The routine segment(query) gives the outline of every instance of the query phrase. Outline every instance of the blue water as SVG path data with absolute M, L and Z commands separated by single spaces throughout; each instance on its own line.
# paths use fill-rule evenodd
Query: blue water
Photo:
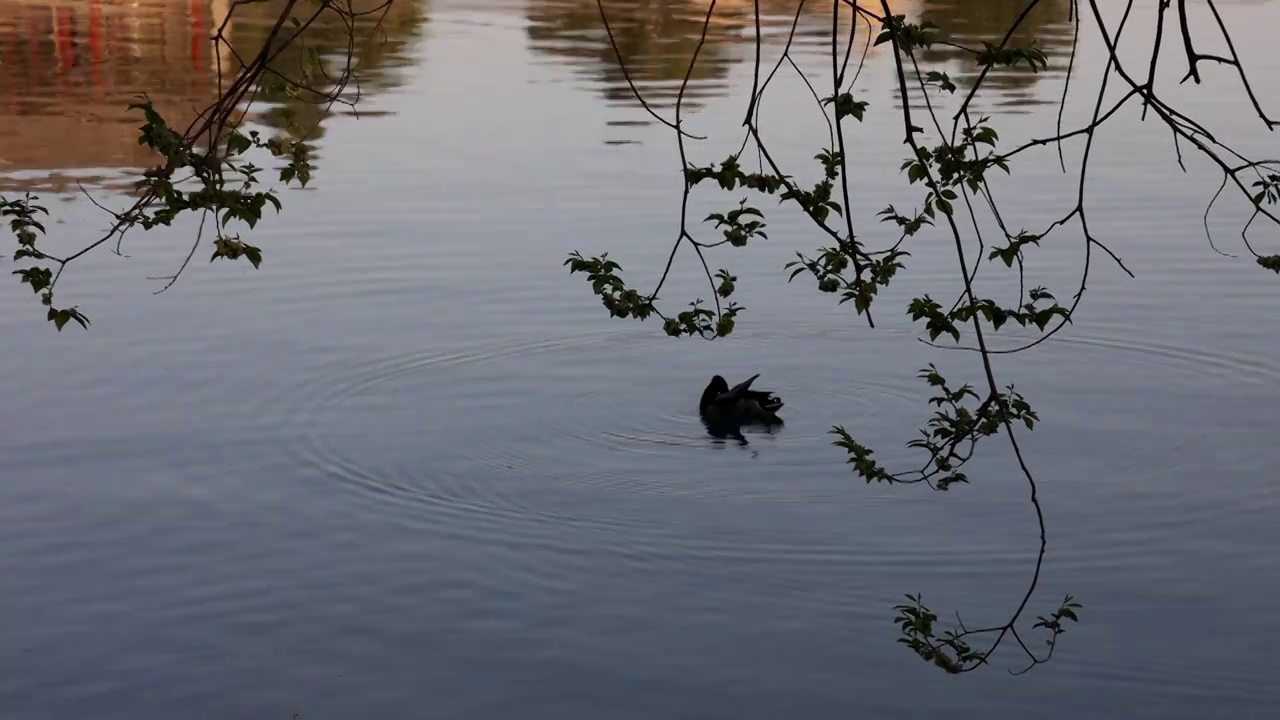
M 955 257 L 941 233 L 922 237 L 902 276 L 878 299 L 876 330 L 801 279 L 788 285 L 781 265 L 824 241 L 791 211 L 768 208 L 770 240 L 712 258 L 736 273 L 743 312 L 734 335 L 712 343 L 665 338 L 658 323 L 610 320 L 582 279 L 560 266 L 568 251 L 609 252 L 641 288 L 655 281 L 676 234 L 679 191 L 674 137 L 628 100 L 588 0 L 428 1 L 401 22 L 361 111 L 325 119 L 314 189 L 283 192 L 285 211 L 256 230 L 264 266 L 197 260 L 171 291 L 151 295 L 188 252 L 191 226 L 132 238 L 126 259 L 102 252 L 69 269 L 62 295 L 92 317 L 92 330 L 53 332 L 28 290 L 3 283 L 0 455 L 0 718 L 647 718 L 842 717 L 1145 718 L 1271 718 L 1280 696 L 1271 678 L 1280 533 L 1275 408 L 1280 395 L 1275 276 L 1256 267 L 1238 241 L 1239 203 L 1214 211 L 1223 258 L 1207 246 L 1200 217 L 1220 178 L 1177 170 L 1167 132 L 1130 114 L 1098 137 L 1091 173 L 1090 222 L 1138 277 L 1097 261 L 1076 324 L 1033 352 L 999 358 L 996 370 L 1031 400 L 1044 422 L 1022 440 L 1048 517 L 1049 551 L 1031 615 L 1048 612 L 1069 592 L 1086 606 L 1047 666 L 1013 679 L 1019 656 L 1007 646 L 988 670 L 950 678 L 897 645 L 892 608 L 909 591 L 974 626 L 1002 621 L 1022 595 L 1038 538 L 1025 486 L 1005 445 L 995 440 L 973 461 L 972 484 L 945 492 L 865 484 L 848 470 L 826 430 L 843 423 L 889 464 L 916 461 L 903 445 L 928 415 L 916 369 L 932 361 L 957 381 L 982 382 L 976 355 L 928 349 L 901 310 L 913 295 L 954 293 Z M 850 142 L 855 216 L 865 239 L 892 241 L 876 210 L 920 201 L 896 170 L 903 156 L 889 55 L 878 49 L 862 73 L 871 111 Z M 718 161 L 737 146 L 753 47 L 730 24 L 714 40 L 688 116 L 698 162 Z M 35 186 L 50 202 L 50 247 L 69 247 L 105 227 L 105 217 L 70 187 L 60 201 L 55 177 L 105 178 L 121 169 L 74 147 L 55 160 L 7 161 L 5 194 Z M 735 381 L 755 373 L 786 400 L 786 428 L 738 443 L 710 439 L 696 417 L 696 397 L 713 372 Z M 1033 83 L 1007 82 L 980 103 L 1008 143 L 1048 134 L 1065 70 L 1065 4 L 1038 25 L 1054 66 Z M 1038 228 L 1070 209 L 1075 188 L 1051 149 L 1028 157 L 996 189 L 1013 227 Z M 696 39 L 702 3 L 636 3 L 667 41 L 634 40 L 661 113 L 672 115 L 668 88 Z M 826 134 L 794 76 L 765 103 L 762 128 L 788 164 L 808 163 Z M 1206 86 L 1168 90 L 1184 109 L 1264 155 L 1275 137 L 1257 132 L 1228 71 L 1214 72 Z M 1222 4 L 1264 101 L 1280 103 L 1267 30 L 1280 20 L 1278 3 Z M 1084 243 L 1071 227 L 1035 251 L 1028 273 L 1065 299 L 1078 283 Z M 113 121 L 66 103 L 46 112 L 15 101 L 0 128 L 0 147 L 29 150 L 48 117 L 85 117 L 86 134 Z M 924 0 L 894 4 L 977 29 L 1008 22 L 1010 2 L 982 11 Z M 694 257 L 682 252 L 665 298 L 680 304 L 707 291 Z M 48 47 L 43 11 L 0 27 L 20 47 Z M 1072 83 L 1087 88 L 1101 72 L 1100 44 L 1085 36 Z M 821 77 L 820 8 L 796 54 Z M 694 219 L 736 203 L 739 196 L 710 190 L 695 199 Z M 60 69 L 51 50 L 41 71 L 83 88 L 83 68 Z M 1150 35 L 1155 5 L 1142 3 L 1132 33 Z M 1068 104 L 1067 124 L 1088 117 L 1090 95 Z M 105 87 L 108 101 L 132 91 L 122 79 Z M 1254 241 L 1274 249 L 1278 236 L 1260 225 Z

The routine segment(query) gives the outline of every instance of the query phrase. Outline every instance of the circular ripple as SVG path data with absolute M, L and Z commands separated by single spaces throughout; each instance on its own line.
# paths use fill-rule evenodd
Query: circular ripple
M 869 443 L 883 452 L 895 451 L 921 416 L 928 391 L 914 375 L 919 363 L 902 360 L 902 348 L 920 346 L 907 333 L 799 326 L 706 342 L 671 343 L 630 327 L 548 340 L 488 344 L 448 351 L 399 354 L 364 362 L 333 362 L 275 400 L 294 442 L 286 444 L 294 464 L 340 489 L 338 512 L 356 511 L 486 559 L 474 575 L 472 592 L 518 583 L 529 592 L 546 592 L 591 573 L 653 572 L 690 595 L 709 592 L 715 573 L 775 578 L 779 613 L 830 613 L 862 620 L 885 610 L 878 588 L 899 586 L 899 578 L 924 576 L 960 584 L 976 579 L 1020 582 L 1032 562 L 1032 542 L 999 531 L 958 538 L 947 516 L 991 517 L 989 488 L 965 488 L 946 498 L 907 488 L 866 487 L 845 469 L 827 431 L 835 421 L 855 432 L 885 430 Z M 1275 508 L 1275 502 L 1245 488 L 1193 497 L 1168 492 L 1114 491 L 1096 485 L 1076 491 L 1080 505 L 1114 507 L 1105 521 L 1071 507 L 1053 508 L 1055 522 L 1077 525 L 1072 538 L 1050 550 L 1055 572 L 1074 575 L 1104 572 L 1165 582 L 1169 570 L 1156 559 L 1180 546 L 1168 542 L 1185 527 L 1213 527 L 1243 503 Z M 696 415 L 696 397 L 711 371 L 733 379 L 761 371 L 760 385 L 783 396 L 788 424 L 774 435 L 749 434 L 746 447 L 712 441 Z M 1276 376 L 1269 364 L 1219 351 L 1065 335 L 1057 340 L 1091 364 L 1131 364 L 1255 380 Z M 429 429 L 442 407 L 494 419 L 496 430 L 461 415 L 442 440 Z M 959 373 L 973 359 L 956 352 L 942 359 Z M 387 427 L 389 438 L 364 437 Z
M 564 523 L 578 519 L 516 501 L 502 493 L 497 484 L 468 482 L 464 473 L 450 472 L 451 467 L 476 465 L 496 470 L 521 470 L 528 460 L 499 442 L 490 443 L 476 442 L 451 447 L 449 458 L 423 458 L 424 468 L 388 467 L 385 462 L 375 463 L 352 452 L 362 446 L 355 434 L 333 432 L 342 422 L 327 426 L 320 420 L 324 416 L 359 415 L 350 407 L 372 389 L 429 371 L 433 372 L 552 352 L 565 351 L 610 341 L 609 333 L 595 333 L 574 337 L 476 348 L 451 352 L 424 352 L 338 366 L 334 375 L 324 371 L 282 399 L 284 425 L 295 430 L 292 436 L 298 441 L 286 446 L 297 466 L 320 471 L 365 504 L 390 505 L 415 514 L 427 513 L 438 522 L 483 520 L 485 524 L 502 523 L 505 538 L 521 530 L 538 536 L 538 526 L 549 522 Z M 415 402 L 413 395 L 403 394 L 407 405 Z M 588 517 L 580 522 L 590 526 L 598 523 Z M 446 373 L 439 384 L 452 382 Z M 288 403 L 291 399 L 301 399 L 295 406 Z M 392 440 L 412 441 L 409 436 Z
M 1160 535 L 1157 528 L 1172 529 L 1178 522 L 1210 521 L 1212 514 L 1255 511 L 1260 507 L 1274 507 L 1280 500 L 1280 484 L 1267 471 L 1251 472 L 1244 468 L 1280 461 L 1270 442 L 1253 443 L 1249 437 L 1251 418 L 1257 417 L 1269 425 L 1271 408 L 1280 397 L 1280 362 L 1273 358 L 1261 358 L 1226 345 L 1206 343 L 1194 346 L 1100 334 L 1071 334 L 1053 338 L 1045 347 L 1050 354 L 1056 345 L 1072 354 L 1057 359 L 1084 369 L 1090 382 L 1105 368 L 1111 375 L 1106 388 L 1122 388 L 1125 381 L 1144 385 L 1142 391 L 1132 393 L 1131 418 L 1146 425 L 1165 444 L 1160 457 L 1165 472 L 1176 475 L 1182 463 L 1204 463 L 1204 457 L 1217 453 L 1224 461 L 1213 472 L 1235 477 L 1230 493 L 1213 483 L 1193 483 L 1180 494 L 1158 489 L 1136 488 L 1128 490 L 1152 505 L 1143 525 L 1151 525 L 1151 538 Z M 1154 418 L 1151 403 L 1167 407 L 1170 414 Z M 1224 442 L 1207 444 L 1204 438 L 1206 433 L 1220 433 Z M 1146 397 L 1150 385 L 1157 385 L 1163 398 Z M 1219 413 L 1205 407 L 1205 401 L 1221 409 Z M 1198 497 L 1203 503 L 1190 502 Z
M 773 391 L 787 403 L 781 412 L 785 425 L 775 431 L 744 428 L 744 434 L 752 444 L 758 439 L 761 447 L 792 449 L 828 443 L 830 425 L 803 422 L 815 407 L 837 408 L 843 422 L 886 412 L 895 412 L 921 398 L 914 376 L 883 378 L 854 373 L 846 375 L 820 370 L 826 359 L 847 355 L 848 348 L 873 342 L 892 350 L 890 342 L 910 337 L 901 330 L 877 330 L 866 333 L 800 322 L 784 329 L 756 328 L 749 337 L 734 337 L 719 341 L 731 347 L 733 356 L 761 357 L 759 387 Z M 708 360 L 669 380 L 673 387 L 663 386 L 662 399 L 655 405 L 640 405 L 641 412 L 616 412 L 604 394 L 620 394 L 616 389 L 584 390 L 568 398 L 563 412 L 556 413 L 557 427 L 566 437 L 612 452 L 633 452 L 651 455 L 678 455 L 719 442 L 711 438 L 697 415 L 697 399 L 711 371 L 727 375 L 732 383 L 741 379 L 740 374 L 715 369 L 716 363 Z M 652 365 L 665 362 L 661 346 L 644 344 L 626 348 L 633 356 L 648 352 Z M 803 358 L 786 357 L 784 347 L 804 347 Z M 601 362 L 615 364 L 622 358 L 602 357 Z M 635 397 L 613 398 L 625 402 L 636 402 Z
M 1046 435 L 1035 433 L 1042 478 L 1062 483 L 1048 510 L 1070 528 L 1052 551 L 1055 567 L 1080 573 L 1129 572 L 1133 576 L 1180 572 L 1174 558 L 1200 552 L 1194 539 L 1203 534 L 1222 539 L 1258 526 L 1280 506 L 1280 484 L 1269 470 L 1280 458 L 1268 439 L 1271 409 L 1280 397 L 1280 361 L 1251 354 L 1248 341 L 1188 345 L 1178 341 L 1137 339 L 1124 334 L 1124 326 L 1082 325 L 1083 334 L 1070 329 L 1029 353 L 1019 364 L 1049 379 L 1028 394 L 1047 425 L 1057 425 Z M 1070 448 L 1056 447 L 1055 434 L 1070 431 Z M 1066 467 L 1088 469 L 1077 474 L 1065 471 Z M 1098 443 L 1094 458 L 1088 443 Z
M 293 443 L 286 445 L 295 464 L 337 483 L 353 507 L 463 541 L 508 544 L 514 559 L 530 547 L 564 555 L 588 545 L 614 553 L 621 561 L 673 567 L 711 557 L 792 566 L 796 564 L 956 568 L 994 572 L 1017 564 L 1023 549 L 967 543 L 945 549 L 896 547 L 886 560 L 854 554 L 858 541 L 827 526 L 811 532 L 746 534 L 730 523 L 717 532 L 695 524 L 745 504 L 771 503 L 801 516 L 823 506 L 853 515 L 857 505 L 925 502 L 923 493 L 884 492 L 852 482 L 827 434 L 833 420 L 854 429 L 882 427 L 894 439 L 918 420 L 926 392 L 912 371 L 842 371 L 831 359 L 859 369 L 867 358 L 913 345 L 906 332 L 838 330 L 801 325 L 710 343 L 666 343 L 649 333 L 620 329 L 549 340 L 486 345 L 450 351 L 401 354 L 364 362 L 333 363 L 275 401 Z M 1107 543 L 1080 542 L 1054 556 L 1063 569 L 1140 562 L 1177 523 L 1205 524 L 1243 502 L 1274 506 L 1275 483 L 1258 490 L 1214 494 L 1198 504 L 1170 494 L 1119 498 L 1143 510 L 1144 521 L 1098 533 Z M 788 424 L 775 434 L 748 433 L 746 446 L 712 440 L 696 415 L 696 397 L 711 367 L 732 379 L 741 376 L 739 356 L 761 359 L 759 384 L 783 396 Z M 1199 348 L 1064 334 L 1048 345 L 1085 350 L 1090 365 L 1139 362 L 1151 372 L 1169 369 L 1270 383 L 1280 375 L 1267 361 Z M 414 436 L 432 432 L 422 419 L 440 420 L 439 406 L 463 415 L 445 439 Z M 362 435 L 389 426 L 392 436 L 380 440 Z M 498 391 L 466 391 L 471 383 L 499 385 Z M 492 417 L 498 428 L 491 431 L 470 416 Z M 780 344 L 804 347 L 804 353 L 779 352 Z
M 1053 337 L 1045 345 L 1054 344 L 1104 350 L 1127 356 L 1152 364 L 1191 370 L 1198 372 L 1210 371 L 1229 378 L 1274 385 L 1280 380 L 1280 364 L 1273 359 L 1266 359 L 1240 354 L 1231 354 L 1203 345 L 1193 347 L 1152 341 L 1139 341 L 1129 337 L 1120 338 L 1104 335 L 1070 333 Z
M 735 442 L 713 438 L 699 419 L 695 399 L 681 397 L 677 399 L 692 401 L 655 408 L 646 408 L 647 412 L 603 417 L 598 415 L 610 415 L 605 391 L 585 391 L 571 399 L 564 411 L 555 416 L 560 422 L 557 428 L 566 438 L 610 452 L 632 452 L 650 455 L 683 455 L 693 449 Z M 854 420 L 884 411 L 887 402 L 903 404 L 916 400 L 917 396 L 901 388 L 864 381 L 855 382 L 821 393 L 787 383 L 766 385 L 787 403 L 780 413 L 784 419 L 783 426 L 771 429 L 743 427 L 743 433 L 749 444 L 759 443 L 763 447 L 789 449 L 812 446 L 827 440 L 827 427 L 816 433 L 812 424 L 786 420 L 786 416 L 821 403 L 838 404 L 842 415 Z M 691 392 L 701 389 L 690 384 Z
M 601 546 L 625 537 L 617 550 L 646 555 L 677 547 L 681 552 L 735 554 L 753 547 L 767 554 L 778 541 L 761 539 L 732 551 L 676 523 L 651 503 L 675 499 L 803 503 L 849 500 L 850 483 L 839 463 L 818 463 L 835 457 L 825 423 L 794 421 L 774 435 L 750 433 L 748 448 L 720 444 L 719 448 L 749 452 L 720 454 L 696 414 L 696 400 L 705 372 L 716 363 L 644 333 L 622 330 L 549 340 L 397 355 L 364 362 L 333 363 L 269 402 L 286 432 L 288 457 L 296 467 L 337 483 L 348 505 L 456 537 L 565 549 L 589 532 Z M 797 412 L 824 405 L 854 419 L 909 406 L 915 395 L 888 383 L 846 382 L 825 392 L 794 380 L 770 384 Z M 501 427 L 488 436 L 443 428 L 447 439 L 417 440 L 414 433 L 430 431 L 415 406 L 426 401 L 462 414 L 492 416 Z M 651 391 L 643 382 L 613 387 L 624 361 L 633 368 L 675 363 Z M 498 404 L 485 394 L 457 390 L 469 383 L 509 382 L 525 391 L 507 393 Z M 732 351 L 752 353 L 777 339 L 733 338 Z M 843 546 L 828 539 L 803 546 L 828 558 L 843 553 Z M 812 368 L 776 369 L 771 362 L 768 374 L 780 378 L 812 376 Z M 800 327 L 790 337 L 812 346 L 824 338 Z M 654 501 L 638 502 L 609 499 L 616 492 L 651 497 Z M 460 416 L 457 422 L 485 432 L 479 421 Z M 502 415 L 538 418 L 526 424 L 503 420 Z M 390 428 L 391 438 L 367 437 L 379 428 Z M 708 347 L 687 342 L 682 348 Z
M 849 337 L 795 326 L 788 337 L 762 333 L 725 339 L 722 344 L 734 367 L 741 364 L 737 357 L 760 358 L 762 377 L 756 382 L 785 399 L 783 428 L 744 428 L 744 441 L 712 437 L 697 414 L 697 399 L 712 368 L 737 380 L 745 372 L 722 369 L 731 366 L 717 357 L 675 361 L 667 344 L 651 342 L 625 348 L 626 362 L 653 369 L 653 388 L 590 382 L 572 388 L 555 412 L 547 414 L 546 449 L 579 459 L 573 471 L 558 473 L 562 482 L 589 486 L 594 492 L 611 491 L 683 498 L 802 504 L 823 500 L 849 501 L 851 494 L 847 476 L 831 443 L 830 428 L 836 421 L 856 424 L 872 417 L 894 417 L 909 412 L 917 398 L 904 378 L 903 387 L 864 376 L 848 379 L 820 368 L 822 358 L 847 347 Z M 591 361 L 607 368 L 623 366 L 624 358 L 610 351 L 592 355 Z M 807 354 L 787 356 L 779 347 L 804 346 Z

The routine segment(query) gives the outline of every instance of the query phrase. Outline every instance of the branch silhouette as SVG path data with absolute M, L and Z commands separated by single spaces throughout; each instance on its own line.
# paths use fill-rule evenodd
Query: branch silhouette
M 979 356 L 981 393 L 970 384 L 955 386 L 932 363 L 918 375 L 936 391 L 930 403 L 938 409 L 908 445 L 925 453 L 919 468 L 891 473 L 842 425 L 831 430 L 856 473 L 868 482 L 922 484 L 939 492 L 970 481 L 963 470 L 983 439 L 1003 433 L 1026 487 L 1039 532 L 1036 557 L 1027 585 L 1003 623 L 970 629 L 957 614 L 954 628 L 938 630 L 938 618 L 916 593 L 894 608 L 904 643 L 920 657 L 952 673 L 970 672 L 987 664 L 1009 637 L 1026 661 L 1013 674 L 1024 673 L 1051 659 L 1067 622 L 1077 622 L 1080 605 L 1070 594 L 1030 626 L 1047 634 L 1044 654 L 1031 650 L 1022 621 L 1039 586 L 1048 542 L 1038 483 L 1014 427 L 1031 431 L 1040 419 L 1024 397 L 998 380 L 992 358 L 1036 348 L 1070 324 L 1084 296 L 1097 249 L 1132 278 L 1132 269 L 1092 230 L 1086 193 L 1096 137 L 1123 111 L 1140 101 L 1143 120 L 1150 113 L 1171 132 L 1178 164 L 1186 172 L 1183 147 L 1196 151 L 1223 172 L 1222 184 L 1206 207 L 1204 222 L 1210 245 L 1218 252 L 1207 217 L 1228 184 L 1235 187 L 1253 208 L 1241 232 L 1242 243 L 1262 267 L 1280 273 L 1280 256 L 1256 252 L 1247 232 L 1259 216 L 1280 225 L 1273 208 L 1280 200 L 1280 163 L 1248 159 L 1160 96 L 1155 85 L 1166 20 L 1177 19 L 1190 79 L 1201 83 L 1200 62 L 1234 66 L 1248 101 L 1266 129 L 1274 130 L 1237 53 L 1228 26 L 1213 0 L 1206 1 L 1227 48 L 1226 56 L 1196 51 L 1196 32 L 1208 26 L 1191 22 L 1185 0 L 1162 0 L 1153 11 L 1156 28 L 1143 83 L 1121 60 L 1121 43 L 1136 6 L 1128 0 L 1118 21 L 1105 19 L 1097 0 L 1070 0 L 1066 11 L 1072 42 L 1053 133 L 998 152 L 998 131 L 973 109 L 995 74 L 1046 71 L 1049 59 L 1038 46 L 1016 47 L 1012 40 L 1035 12 L 1051 12 L 1049 0 L 1027 0 L 996 42 L 972 46 L 943 39 L 938 25 L 893 13 L 887 0 L 834 0 L 826 40 L 830 95 L 823 95 L 791 53 L 806 2 L 800 0 L 778 58 L 765 73 L 760 1 L 753 2 L 754 56 L 742 147 L 723 161 L 700 166 L 690 162 L 677 101 L 677 129 L 683 185 L 679 233 L 656 286 L 664 287 L 682 243 L 693 246 L 716 299 L 714 312 L 695 299 L 687 310 L 669 317 L 658 311 L 657 292 L 637 293 L 622 279 L 620 266 L 605 255 L 590 258 L 574 251 L 565 262 L 571 273 L 582 272 L 615 317 L 663 317 L 665 333 L 714 339 L 732 333 L 740 307 L 719 305 L 735 291 L 735 282 L 715 282 L 704 250 L 766 239 L 764 213 L 742 200 L 733 211 L 709 215 L 722 239 L 712 242 L 696 239 L 686 220 L 690 194 L 699 183 L 713 182 L 726 192 L 742 187 L 796 206 L 832 244 L 786 264 L 790 282 L 807 273 L 821 292 L 836 293 L 874 328 L 871 310 L 878 294 L 903 268 L 915 235 L 935 225 L 951 238 L 959 268 L 960 294 L 946 308 L 927 294 L 912 300 L 906 312 L 925 327 L 922 342 L 939 349 L 971 351 Z M 858 26 L 867 28 L 866 49 L 884 44 L 890 51 L 906 157 L 900 169 L 925 191 L 922 209 L 904 214 L 891 205 L 878 213 L 879 221 L 895 224 L 900 233 L 889 246 L 869 247 L 856 233 L 845 142 L 870 105 L 853 97 L 864 64 L 846 81 Z M 1039 147 L 1055 145 L 1062 172 L 1068 173 L 1064 145 L 1083 139 L 1072 207 L 1039 232 L 1010 231 L 987 176 L 994 168 L 1011 174 L 1010 162 Z M 759 110 L 784 64 L 807 87 L 828 128 L 827 145 L 817 156 L 824 178 L 808 189 L 785 171 L 763 137 Z M 1065 306 L 1045 287 L 1028 288 L 1023 271 L 1042 239 L 1077 221 L 1085 244 L 1079 282 Z M 1094 31 L 1104 47 L 1105 63 L 1097 83 L 1090 120 L 1081 127 L 1063 130 L 1063 109 L 1072 93 L 1080 36 Z M 984 262 L 1018 273 L 1018 304 L 1007 307 L 978 291 L 978 271 Z M 976 74 L 963 94 L 946 71 L 930 67 L 920 53 L 935 46 L 957 51 L 976 65 Z M 989 338 L 1010 323 L 1037 333 L 1034 339 L 1011 348 L 991 348 Z M 1004 236 L 994 245 L 984 236 L 978 217 L 985 212 Z M 933 97 L 957 97 L 946 128 Z M 759 164 L 755 172 L 746 171 L 740 162 L 749 145 Z M 1127 89 L 1111 104 L 1104 98 L 1113 80 Z M 703 37 L 717 9 L 714 0 L 707 6 Z M 977 241 L 978 257 L 965 248 L 969 239 Z M 842 33 L 842 11 L 849 17 L 847 39 Z M 723 268 L 715 277 L 738 280 Z M 964 327 L 973 342 L 961 343 Z M 638 103 L 648 106 L 632 84 Z
M 276 87 L 287 96 L 329 110 L 337 103 L 354 109 L 361 98 L 355 72 L 357 23 L 371 19 L 371 32 L 378 32 L 395 0 L 385 0 L 367 9 L 356 9 L 354 0 L 321 0 L 303 5 L 299 0 L 286 0 L 276 12 L 258 50 L 250 57 L 243 56 L 230 42 L 228 30 L 239 11 L 262 0 L 236 0 L 209 39 L 216 59 L 217 97 L 197 112 L 184 129 L 173 128 L 144 93 L 128 108 L 142 114 L 139 143 L 156 152 L 161 159 L 135 182 L 135 197 L 125 209 L 111 210 L 81 185 L 80 191 L 113 220 L 105 233 L 68 254 L 47 253 L 37 242 L 44 229 L 36 218 L 49 213 L 30 192 L 17 199 L 0 198 L 0 217 L 7 218 L 19 245 L 13 260 L 40 263 L 13 272 L 40 296 L 49 318 L 60 331 L 71 320 L 87 328 L 90 320 L 75 306 L 56 308 L 53 295 L 69 265 L 104 246 L 120 256 L 129 231 L 170 225 L 180 216 L 192 212 L 200 217 L 191 247 L 173 274 L 149 279 L 163 281 L 157 293 L 170 289 L 187 269 L 211 228 L 214 248 L 212 259 L 245 259 L 258 267 L 263 252 L 229 227 L 237 221 L 252 231 L 269 204 L 279 211 L 281 204 L 275 190 L 259 190 L 262 169 L 247 158 L 252 150 L 284 162 L 278 171 L 281 183 L 306 186 L 313 170 L 310 145 L 303 140 L 280 137 L 264 138 L 258 130 L 240 131 L 265 88 Z M 339 71 L 332 73 L 318 51 L 307 45 L 307 35 L 324 18 L 334 18 L 347 35 Z M 284 52 L 297 47 L 302 57 L 295 75 L 278 67 Z M 346 94 L 350 86 L 355 88 L 354 98 Z M 236 68 L 231 73 L 224 71 L 224 65 Z

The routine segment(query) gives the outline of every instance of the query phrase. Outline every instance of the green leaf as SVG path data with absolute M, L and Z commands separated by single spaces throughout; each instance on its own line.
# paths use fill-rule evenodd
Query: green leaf
M 262 261 L 261 251 L 259 248 L 246 244 L 243 248 L 243 254 L 257 270 L 260 266 Z
M 227 140 L 227 152 L 231 155 L 238 155 L 243 153 L 249 149 L 252 144 L 249 138 L 237 131 L 232 131 Z
M 999 330 L 1001 326 L 1007 322 L 1008 318 L 1008 313 L 1002 308 L 996 306 L 991 309 L 990 319 L 994 330 Z

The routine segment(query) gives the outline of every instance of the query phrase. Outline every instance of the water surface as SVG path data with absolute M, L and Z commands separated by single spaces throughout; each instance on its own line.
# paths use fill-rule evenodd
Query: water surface
M 923 238 L 901 279 L 881 297 L 876 331 L 802 281 L 787 285 L 782 264 L 823 240 L 789 211 L 771 210 L 770 240 L 715 257 L 737 274 L 745 312 L 734 336 L 714 343 L 667 340 L 654 323 L 611 322 L 583 282 L 559 265 L 567 251 L 611 252 L 637 284 L 655 281 L 674 237 L 679 196 L 675 139 L 631 100 L 590 0 L 398 0 L 379 43 L 363 48 L 360 116 L 273 100 L 254 120 L 276 132 L 317 136 L 320 168 L 310 190 L 284 192 L 285 213 L 259 226 L 264 265 L 198 262 L 171 291 L 151 295 L 187 253 L 190 228 L 134 238 L 125 259 L 105 252 L 71 268 L 62 293 L 94 319 L 92 331 L 54 333 L 24 289 L 5 284 L 0 389 L 8 403 L 0 440 L 1 714 L 10 718 L 567 717 L 649 718 L 842 717 L 1146 718 L 1269 717 L 1280 698 L 1270 678 L 1280 503 L 1274 411 L 1280 392 L 1274 276 L 1209 249 L 1200 218 L 1218 178 L 1177 173 L 1167 132 L 1122 117 L 1095 149 L 1090 219 L 1138 277 L 1100 262 L 1075 325 L 1036 353 L 1001 359 L 998 369 L 1038 406 L 1044 425 L 1025 440 L 1049 518 L 1050 548 L 1036 614 L 1071 592 L 1086 605 L 1052 664 L 1015 680 L 1000 668 L 955 680 L 895 645 L 891 606 L 912 591 L 976 624 L 1002 620 L 1027 581 L 1037 537 L 1024 486 L 1003 446 L 975 461 L 974 484 L 945 494 L 865 485 L 847 470 L 825 431 L 844 423 L 889 463 L 913 459 L 903 446 L 927 411 L 913 370 L 932 360 L 955 378 L 978 382 L 975 357 L 926 349 L 900 310 L 913 295 L 953 289 L 954 260 L 939 234 Z M 67 248 L 106 226 L 74 181 L 118 205 L 109 188 L 145 161 L 124 104 L 142 89 L 175 114 L 216 92 L 217 66 L 198 40 L 226 16 L 225 2 L 0 2 L 0 154 L 6 194 L 36 188 L 51 205 L 50 243 Z M 686 104 L 697 163 L 717 161 L 736 147 L 753 52 L 749 3 L 727 3 L 713 25 Z M 873 108 L 851 141 L 855 218 L 867 238 L 879 238 L 878 209 L 918 202 L 897 170 L 902 155 L 890 56 L 872 48 L 861 81 Z M 639 86 L 667 118 L 701 27 L 702 2 L 609 2 L 620 46 Z M 1071 46 L 1066 2 L 1050 2 L 1027 28 L 1049 53 L 1051 69 L 1034 77 L 1001 75 L 980 102 L 1009 142 L 1048 134 Z M 714 372 L 736 379 L 755 373 L 787 401 L 785 430 L 737 444 L 708 438 L 691 405 Z M 1035 228 L 1068 209 L 1074 186 L 1047 149 L 997 188 L 1014 225 Z M 786 163 L 802 168 L 826 139 L 805 88 L 791 76 L 764 103 L 761 127 Z M 1264 100 L 1280 102 L 1268 29 L 1280 26 L 1277 3 L 1223 4 Z M 913 0 L 894 7 L 954 29 L 958 41 L 994 40 L 1021 4 Z M 1214 127 L 1267 150 L 1226 71 L 1178 100 Z M 1072 230 L 1035 252 L 1033 281 L 1070 294 L 1084 247 Z M 795 57 L 821 81 L 829 4 L 803 14 Z M 706 292 L 692 257 L 681 254 L 667 297 L 678 303 Z M 232 42 L 259 43 L 270 5 L 237 10 Z M 1103 61 L 1094 38 L 1083 38 L 1072 84 L 1095 83 Z M 767 3 L 766 26 L 776 49 L 791 25 L 794 3 Z M 710 191 L 696 198 L 699 215 L 737 203 L 738 197 Z M 1219 213 L 1221 247 L 1242 254 L 1226 205 Z M 1151 33 L 1154 4 L 1142 3 L 1132 33 Z M 971 80 L 960 59 L 937 50 L 961 85 Z M 1088 116 L 1088 96 L 1070 102 L 1067 122 Z M 316 42 L 335 53 L 342 35 L 332 28 Z

